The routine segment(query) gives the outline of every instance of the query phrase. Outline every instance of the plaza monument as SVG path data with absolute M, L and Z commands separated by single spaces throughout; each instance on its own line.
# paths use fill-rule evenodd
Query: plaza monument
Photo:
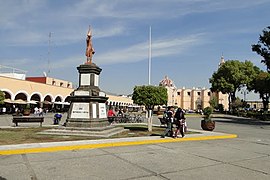
M 87 58 L 85 63 L 77 67 L 79 74 L 79 87 L 71 93 L 70 100 L 70 107 L 67 118 L 66 123 L 66 127 L 80 127 L 87 128 L 104 127 L 108 125 L 106 106 L 105 102 L 106 102 L 108 98 L 105 93 L 100 90 L 99 85 L 99 77 L 102 69 L 95 64 L 92 59 L 95 52 L 92 43 L 92 31 L 90 27 L 89 28 L 86 40 L 86 52 L 85 54 Z

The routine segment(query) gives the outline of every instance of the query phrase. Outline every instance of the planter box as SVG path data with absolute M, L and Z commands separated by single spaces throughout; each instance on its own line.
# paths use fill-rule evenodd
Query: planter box
M 212 131 L 215 129 L 215 121 L 211 121 L 207 120 L 209 121 L 203 120 L 201 120 L 201 127 L 203 130 Z

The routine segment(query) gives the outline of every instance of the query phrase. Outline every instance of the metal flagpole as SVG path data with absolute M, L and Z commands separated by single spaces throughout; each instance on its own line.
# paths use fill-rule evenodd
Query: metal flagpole
M 149 28 L 149 53 L 148 68 L 148 85 L 151 85 L 151 54 L 152 56 L 151 52 L 152 54 L 151 49 L 151 25 Z

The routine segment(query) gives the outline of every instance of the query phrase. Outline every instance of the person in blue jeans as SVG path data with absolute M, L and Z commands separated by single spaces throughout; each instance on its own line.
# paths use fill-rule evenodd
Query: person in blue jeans
M 164 138 L 166 136 L 172 137 L 173 136 L 173 132 L 172 127 L 173 129 L 174 114 L 174 108 L 172 105 L 167 112 L 167 118 L 166 116 L 167 122 L 167 127 L 164 132 L 162 136 L 161 134 L 161 138 Z
M 56 113 L 54 116 L 54 125 L 55 125 L 59 124 L 60 120 L 61 122 L 62 114 L 60 113 Z

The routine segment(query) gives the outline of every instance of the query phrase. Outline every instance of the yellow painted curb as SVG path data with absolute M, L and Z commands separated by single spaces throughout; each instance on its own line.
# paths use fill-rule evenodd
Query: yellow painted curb
M 114 142 L 110 143 L 92 144 L 75 145 L 63 146 L 44 147 L 36 148 L 17 149 L 9 150 L 0 150 L 0 155 L 10 155 L 19 154 L 40 153 L 48 152 L 67 151 L 75 150 L 88 149 L 100 148 L 111 147 L 126 146 L 139 145 L 149 144 L 164 143 L 177 142 L 192 141 L 209 140 L 220 139 L 224 139 L 235 138 L 238 136 L 235 134 L 225 134 L 227 135 L 209 136 L 193 137 L 179 138 L 175 139 L 171 138 L 162 139 L 150 140 L 135 141 L 127 142 Z

